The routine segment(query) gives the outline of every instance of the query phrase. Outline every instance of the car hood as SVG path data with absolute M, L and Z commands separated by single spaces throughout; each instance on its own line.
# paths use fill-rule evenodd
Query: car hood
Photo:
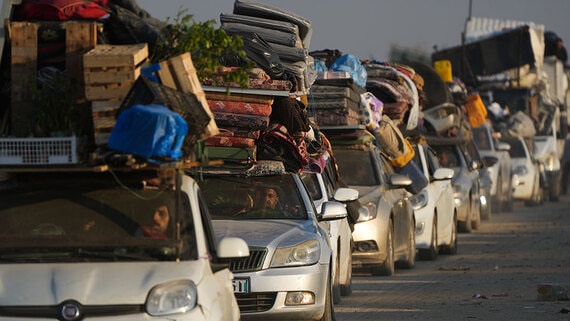
M 319 238 L 320 232 L 312 220 L 213 220 L 213 225 L 217 241 L 225 237 L 235 237 L 242 238 L 250 246 L 271 248 L 289 246 L 295 245 L 307 240 Z
M 109 305 L 128 304 L 139 305 L 144 304 L 151 288 L 162 283 L 175 280 L 191 280 L 198 285 L 201 281 L 204 265 L 209 263 L 205 260 L 198 261 L 168 262 L 129 262 L 123 263 L 113 262 L 97 263 L 11 264 L 3 264 L 0 270 L 0 301 L 2 306 L 45 306 L 56 305 L 66 300 L 74 300 L 83 305 Z

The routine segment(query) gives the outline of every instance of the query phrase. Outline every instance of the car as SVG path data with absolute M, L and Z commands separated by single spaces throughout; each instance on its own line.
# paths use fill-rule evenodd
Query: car
M 524 200 L 526 205 L 531 206 L 539 205 L 542 201 L 543 192 L 541 184 L 539 164 L 534 158 L 524 139 L 520 137 L 514 137 L 510 138 L 502 138 L 502 142 L 510 144 L 510 154 L 512 162 L 514 179 L 514 188 L 513 197 L 518 200 Z M 532 146 L 532 140 L 530 139 L 530 146 Z
M 351 294 L 352 290 L 352 250 L 353 244 L 351 227 L 349 225 L 348 218 L 338 220 L 320 222 L 325 230 L 329 232 L 329 236 L 333 255 L 333 302 L 336 304 L 340 303 L 340 295 L 346 296 Z M 314 203 L 318 213 L 321 213 L 322 206 L 325 202 L 329 201 L 350 202 L 358 199 L 358 191 L 353 189 L 340 187 L 335 175 L 335 171 L 331 163 L 331 159 L 327 152 L 325 156 L 326 165 L 323 169 L 323 173 L 307 172 L 301 173 L 301 178 L 305 185 Z
M 216 238 L 237 237 L 244 239 L 249 247 L 250 254 L 248 258 L 235 260 L 230 263 L 230 269 L 234 275 L 234 291 L 240 310 L 242 320 L 292 319 L 297 320 L 334 320 L 334 311 L 332 298 L 333 268 L 333 256 L 327 231 L 323 229 L 319 222 L 346 218 L 347 212 L 344 204 L 333 201 L 323 202 L 321 212 L 318 213 L 299 175 L 291 173 L 284 173 L 273 175 L 263 175 L 209 174 L 205 172 L 203 181 L 199 182 L 206 204 L 210 211 Z
M 466 140 L 459 138 L 428 138 L 427 142 L 436 153 L 439 162 L 441 166 L 453 169 L 454 175 L 451 181 L 453 187 L 455 206 L 457 213 L 457 217 L 458 231 L 468 233 L 479 227 L 480 221 L 480 199 L 479 176 L 477 169 L 477 163 L 473 161 L 468 163 L 465 157 L 466 154 L 462 148 Z
M 196 182 L 179 170 L 173 171 L 166 177 L 151 171 L 78 172 L 75 168 L 71 171 L 49 169 L 51 172 L 31 172 L 15 174 L 0 186 L 0 235 L 2 288 L 0 292 L 0 319 L 26 319 L 77 320 L 93 318 L 100 320 L 137 320 L 154 318 L 184 320 L 239 320 L 239 310 L 233 293 L 232 276 L 225 259 L 248 256 L 248 246 L 240 238 L 224 238 L 215 243 L 209 215 Z
M 547 191 L 547 195 L 550 201 L 558 201 L 561 189 L 561 164 L 559 154 L 560 156 L 556 132 L 556 128 L 554 122 L 552 122 L 550 132 L 537 134 L 534 138 L 535 145 L 534 156 L 536 159 L 544 163 L 547 181 L 548 190 Z
M 350 188 L 356 189 L 359 193 L 359 202 L 363 205 L 360 209 L 361 214 L 352 234 L 354 242 L 354 248 L 352 258 L 353 266 L 360 266 L 371 271 L 372 275 L 394 275 L 396 263 L 403 268 L 414 268 L 416 255 L 415 238 L 415 224 L 413 210 L 407 192 L 404 188 L 412 183 L 409 177 L 396 173 L 379 148 L 372 144 L 344 145 L 333 145 L 334 155 L 338 164 L 340 174 Z
M 492 185 L 489 168 L 495 165 L 499 160 L 497 157 L 489 155 L 482 157 L 473 139 L 471 139 L 466 141 L 464 150 L 467 152 L 466 157 L 468 157 L 477 164 L 479 178 L 480 202 L 481 220 L 488 220 L 491 218 L 493 211 L 493 205 L 491 193 Z
M 413 146 L 415 154 L 414 160 L 428 180 L 429 184 L 418 194 L 410 196 L 410 200 L 413 206 L 416 224 L 415 235 L 419 258 L 425 260 L 432 260 L 436 259 L 441 248 L 443 253 L 455 254 L 457 250 L 457 215 L 455 209 L 455 205 L 451 180 L 454 174 L 452 169 L 439 167 L 438 161 L 434 151 L 430 149 L 427 144 L 418 144 Z
M 477 146 L 478 150 L 482 157 L 489 156 L 495 156 L 498 160 L 495 164 L 487 168 L 492 183 L 491 190 L 491 196 L 492 208 L 497 212 L 512 210 L 512 184 L 511 180 L 512 176 L 511 171 L 512 166 L 508 151 L 509 145 L 499 142 L 492 134 L 492 127 L 488 124 L 484 124 L 472 129 L 473 139 Z

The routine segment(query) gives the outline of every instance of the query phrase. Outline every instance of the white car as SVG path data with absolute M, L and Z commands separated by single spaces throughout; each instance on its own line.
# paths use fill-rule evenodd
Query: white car
M 530 152 L 523 138 L 519 137 L 501 139 L 503 142 L 508 143 L 511 147 L 509 152 L 511 157 L 513 176 L 513 185 L 514 189 L 513 196 L 516 199 L 525 201 L 527 205 L 537 205 L 541 203 L 543 193 L 540 184 L 540 175 L 537 164 Z
M 430 149 L 428 145 L 423 144 L 414 146 L 415 154 L 414 160 L 430 183 L 419 193 L 410 197 L 415 217 L 416 224 L 415 235 L 419 258 L 426 260 L 435 260 L 441 248 L 443 253 L 455 254 L 457 249 L 457 217 L 451 180 L 454 174 L 453 170 L 448 168 L 440 168 L 434 152 Z
M 347 214 L 344 204 L 330 201 L 323 204 L 321 214 L 318 213 L 298 174 L 289 173 L 265 176 L 206 174 L 200 185 L 211 215 L 216 237 L 236 237 L 243 238 L 249 246 L 251 255 L 247 258 L 232 261 L 229 268 L 234 274 L 234 290 L 240 311 L 242 320 L 322 320 L 329 321 L 334 319 L 332 295 L 332 273 L 333 255 L 328 234 L 318 222 L 328 220 L 345 219 Z
M 0 320 L 7 320 L 147 320 L 151 319 L 202 320 L 239 320 L 239 311 L 232 287 L 233 275 L 220 258 L 243 257 L 249 255 L 247 244 L 239 238 L 224 239 L 215 244 L 209 216 L 197 185 L 192 178 L 178 172 L 168 179 L 159 178 L 156 171 L 117 172 L 112 173 L 72 172 L 30 173 L 18 174 L 0 185 L 0 253 Z
M 352 232 L 347 218 L 341 220 L 327 221 L 320 222 L 325 230 L 329 232 L 329 237 L 333 254 L 333 298 L 335 304 L 339 303 L 341 295 L 349 295 L 352 291 Z M 353 189 L 338 187 L 330 161 L 327 158 L 327 165 L 322 173 L 303 173 L 301 177 L 306 186 L 308 191 L 312 198 L 316 208 L 320 214 L 323 204 L 328 201 L 335 201 L 344 202 L 357 200 L 359 195 L 357 191 Z

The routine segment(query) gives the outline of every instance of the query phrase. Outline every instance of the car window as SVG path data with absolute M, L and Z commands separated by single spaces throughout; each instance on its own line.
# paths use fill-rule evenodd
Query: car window
M 516 139 L 511 139 L 513 140 L 504 140 L 502 141 L 508 143 L 511 147 L 509 151 L 509 154 L 511 158 L 527 158 L 524 148 L 523 144 L 520 140 Z
M 431 177 L 432 176 L 438 168 L 440 168 L 440 165 L 438 160 L 432 148 L 426 147 L 425 149 L 426 153 L 425 154 L 427 159 L 428 169 L 430 173 Z
M 460 167 L 461 165 L 459 157 L 460 157 L 454 145 L 436 145 L 431 147 L 436 151 L 439 164 L 443 167 L 453 168 L 456 167 Z
M 333 182 L 330 178 L 327 171 L 323 171 L 322 176 L 326 191 L 329 200 L 330 200 L 334 199 L 334 195 L 336 190 L 335 184 Z
M 317 174 L 313 173 L 301 173 L 301 178 L 306 187 L 307 191 L 313 200 L 319 200 L 323 198 L 323 195 L 320 188 L 317 176 Z
M 209 176 L 203 181 L 199 183 L 210 213 L 213 220 L 279 219 L 307 219 L 307 211 L 293 175 L 276 175 L 272 176 L 254 177 L 230 176 Z
M 459 147 L 459 148 L 467 164 L 471 164 L 472 161 L 473 163 L 473 158 L 469 152 L 467 150 L 467 143 L 464 144 Z
M 379 180 L 375 162 L 372 158 L 373 154 L 368 151 L 362 150 L 344 150 L 340 149 L 335 151 L 335 155 L 339 168 L 339 173 L 347 185 L 368 186 L 374 186 L 382 184 Z
M 34 242 L 42 245 L 42 255 L 49 255 L 50 251 L 60 253 L 62 246 L 71 251 L 82 249 L 90 249 L 99 253 L 147 254 L 152 257 L 156 251 L 161 253 L 167 243 L 179 244 L 178 240 L 182 239 L 186 241 L 185 250 L 194 251 L 196 247 L 192 216 L 188 196 L 184 193 L 177 192 L 171 181 L 155 177 L 157 173 L 59 173 L 19 175 L 0 194 L 0 233 L 3 237 L 3 245 L 15 248 L 26 242 Z M 181 234 L 177 233 L 177 226 L 181 226 Z M 113 239 L 112 246 L 108 241 Z
M 490 151 L 492 150 L 492 141 L 488 130 L 483 126 L 479 126 L 481 127 L 475 128 L 473 130 L 473 134 L 474 140 L 479 150 Z

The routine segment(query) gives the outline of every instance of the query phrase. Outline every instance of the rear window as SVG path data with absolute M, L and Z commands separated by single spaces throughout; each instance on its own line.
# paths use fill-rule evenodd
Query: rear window
M 452 168 L 461 167 L 460 157 L 455 146 L 437 145 L 431 147 L 436 153 L 439 164 L 443 167 Z
M 511 147 L 509 151 L 509 155 L 513 158 L 526 158 L 526 154 L 524 149 L 523 142 L 517 139 L 513 139 L 511 140 L 503 140 L 503 142 L 508 143 Z
M 483 127 L 473 128 L 473 139 L 475 142 L 479 150 L 489 151 L 492 150 L 492 142 L 491 138 L 487 129 Z
M 293 175 L 276 175 L 260 177 L 214 176 L 206 177 L 204 181 L 199 183 L 204 198 L 207 204 L 212 220 L 280 219 L 307 219 L 306 209 Z
M 358 186 L 374 186 L 380 184 L 372 158 L 370 151 L 352 150 L 336 150 L 334 154 L 337 160 L 340 174 L 346 184 Z

